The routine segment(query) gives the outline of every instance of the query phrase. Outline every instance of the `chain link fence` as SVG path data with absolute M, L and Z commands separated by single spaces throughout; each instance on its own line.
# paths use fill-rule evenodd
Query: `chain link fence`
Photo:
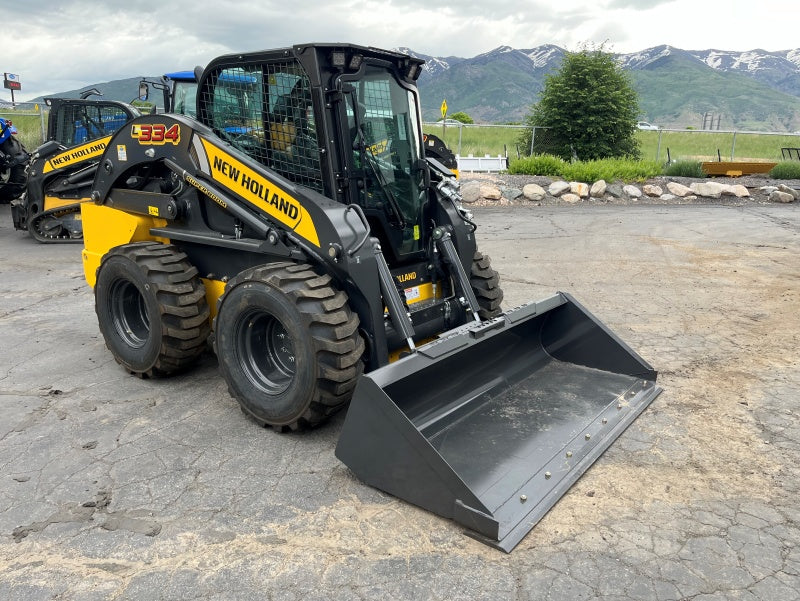
M 734 160 L 745 161 L 765 161 L 800 160 L 800 133 L 739 131 L 658 129 L 649 131 L 637 131 L 636 135 L 640 142 L 641 158 L 662 163 L 673 162 L 677 160 L 704 161 Z M 513 159 L 534 154 L 553 154 L 553 137 L 549 128 L 518 125 L 493 125 L 428 122 L 423 124 L 424 132 L 439 136 L 453 152 L 461 157 L 472 156 L 479 157 L 503 155 Z
M 0 118 L 11 121 L 18 131 L 17 138 L 29 151 L 39 146 L 45 141 L 47 118 L 47 106 L 43 103 L 16 103 L 12 106 L 0 106 Z

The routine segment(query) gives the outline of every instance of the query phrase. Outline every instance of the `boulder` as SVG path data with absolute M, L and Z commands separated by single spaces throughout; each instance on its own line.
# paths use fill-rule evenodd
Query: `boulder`
M 643 193 L 649 197 L 659 197 L 663 195 L 663 190 L 660 186 L 648 184 L 645 184 L 642 189 Z
M 590 189 L 587 183 L 579 182 L 570 182 L 570 192 L 582 198 L 588 198 L 590 193 Z
M 771 202 L 786 203 L 790 203 L 795 201 L 794 195 L 790 193 L 781 191 L 779 190 L 775 190 L 770 194 L 769 199 Z
M 481 198 L 481 186 L 480 182 L 474 181 L 470 181 L 465 183 L 461 184 L 460 189 L 461 196 L 464 203 L 470 204 L 475 202 Z
M 695 195 L 710 198 L 720 198 L 725 188 L 725 185 L 715 182 L 695 182 L 690 185 L 690 189 Z
M 499 188 L 493 185 L 489 184 L 482 184 L 480 187 L 480 194 L 484 199 L 496 201 L 502 199 L 502 194 Z
M 738 184 L 730 186 L 735 196 L 739 198 L 747 197 L 751 196 L 749 190 L 744 185 Z
M 564 181 L 558 181 L 551 183 L 547 190 L 549 194 L 556 197 L 560 196 L 566 192 L 571 189 L 570 184 Z
M 531 183 L 524 186 L 522 190 L 522 193 L 525 198 L 532 201 L 540 201 L 544 199 L 546 192 L 542 187 L 536 184 Z
M 669 192 L 677 197 L 681 197 L 682 198 L 690 194 L 691 191 L 690 188 L 684 185 L 677 182 L 669 182 L 666 186 Z
M 560 198 L 562 201 L 573 204 L 581 201 L 581 197 L 577 194 L 571 193 L 564 193 Z
M 777 189 L 782 192 L 792 194 L 795 200 L 800 199 L 800 191 L 790 187 L 784 184 L 780 184 Z
M 607 190 L 606 190 L 608 194 L 615 198 L 622 198 L 625 193 L 622 184 L 616 183 L 607 186 Z
M 663 201 L 671 201 L 675 199 L 677 195 L 666 193 L 663 194 L 658 198 Z
M 514 200 L 523 195 L 522 190 L 515 188 L 501 187 L 500 190 L 503 197 L 510 200 Z
M 607 188 L 607 183 L 603 180 L 599 180 L 594 182 L 590 188 L 590 197 L 600 198 L 604 196 L 606 192 Z
M 641 190 L 637 187 L 629 184 L 624 186 L 623 189 L 624 194 L 631 198 L 636 199 L 641 198 L 642 194 Z

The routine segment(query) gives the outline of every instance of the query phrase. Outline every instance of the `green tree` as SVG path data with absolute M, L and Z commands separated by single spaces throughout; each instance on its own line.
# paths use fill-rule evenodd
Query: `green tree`
M 459 111 L 448 117 L 451 119 L 456 120 L 462 123 L 467 124 L 474 124 L 474 120 L 465 112 Z
M 615 62 L 612 55 L 601 48 L 566 53 L 559 70 L 547 76 L 538 102 L 524 120 L 527 125 L 550 128 L 535 132 L 533 154 L 550 153 L 568 160 L 577 157 L 580 161 L 615 157 L 627 157 L 636 159 L 640 157 L 639 143 L 635 135 L 637 119 L 640 113 L 638 97 L 629 77 Z M 519 139 L 520 151 L 530 154 L 532 130 L 525 130 Z

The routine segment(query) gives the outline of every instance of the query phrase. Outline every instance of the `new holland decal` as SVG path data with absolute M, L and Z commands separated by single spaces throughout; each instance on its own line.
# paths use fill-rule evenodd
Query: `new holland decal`
M 72 148 L 54 156 L 48 160 L 43 169 L 43 173 L 47 173 L 59 169 L 78 163 L 85 160 L 98 157 L 103 154 L 111 137 L 110 135 L 105 137 L 90 141 L 82 145 Z
M 208 166 L 212 179 L 230 191 L 258 207 L 273 218 L 282 223 L 309 242 L 319 247 L 320 245 L 315 226 L 310 215 L 300 202 L 277 185 L 220 148 L 201 137 L 202 144 L 208 159 Z

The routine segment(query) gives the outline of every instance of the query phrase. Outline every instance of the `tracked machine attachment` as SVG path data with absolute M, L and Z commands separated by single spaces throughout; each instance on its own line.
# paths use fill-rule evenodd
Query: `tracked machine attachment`
M 197 120 L 184 115 L 151 115 L 134 119 L 113 136 L 98 163 L 91 202 L 81 204 L 85 237 L 84 272 L 93 290 L 100 329 L 115 359 L 129 372 L 156 377 L 189 368 L 213 331 L 213 345 L 230 392 L 253 421 L 281 431 L 317 426 L 350 402 L 335 454 L 364 482 L 460 523 L 474 537 L 508 552 L 659 393 L 655 371 L 567 293 L 558 295 L 503 313 L 500 277 L 477 247 L 473 216 L 463 208 L 451 169 L 425 154 L 415 80 L 423 62 L 402 54 L 346 44 L 309 44 L 271 51 L 226 56 L 213 60 L 198 79 Z

